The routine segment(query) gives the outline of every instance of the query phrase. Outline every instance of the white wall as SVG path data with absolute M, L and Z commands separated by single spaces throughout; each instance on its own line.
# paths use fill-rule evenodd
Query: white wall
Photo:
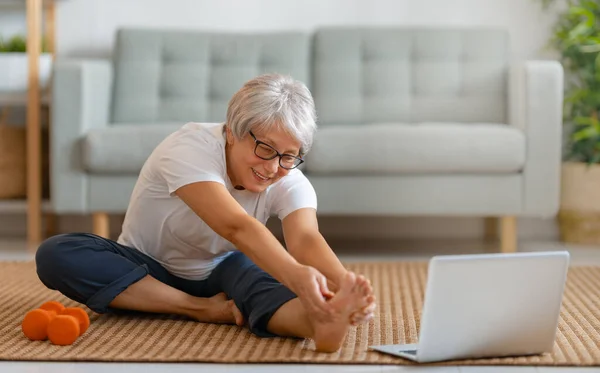
M 234 31 L 277 30 L 310 30 L 323 25 L 444 25 L 475 26 L 485 25 L 505 27 L 511 31 L 514 56 L 518 58 L 530 58 L 543 56 L 541 49 L 548 38 L 551 16 L 541 10 L 540 0 L 217 0 L 67 0 L 59 2 L 57 28 L 58 51 L 61 56 L 105 56 L 110 53 L 115 30 L 123 26 L 153 26 Z
M 25 35 L 25 14 L 21 7 L 11 7 L 4 9 L 0 8 L 0 35 L 5 39 L 10 37 L 16 34 L 20 34 Z
M 513 56 L 515 60 L 553 57 L 542 49 L 549 37 L 553 15 L 541 11 L 540 0 L 60 0 L 57 6 L 57 45 L 59 57 L 105 57 L 110 55 L 115 29 L 124 26 L 135 26 L 189 28 L 230 31 L 282 30 L 313 30 L 319 26 L 334 25 L 498 26 L 507 28 L 511 34 Z M 407 238 L 470 237 L 483 233 L 482 219 L 425 219 L 389 218 L 366 219 L 344 218 L 340 219 L 325 219 L 321 227 L 326 233 L 347 237 L 349 232 L 354 236 L 398 237 Z M 555 238 L 557 233 L 553 220 L 530 220 L 523 220 L 520 233 L 523 238 Z M 25 20 L 19 12 L 0 13 L 0 34 L 19 32 L 25 29 Z M 10 232 L 23 235 L 25 231 L 23 216 L 8 223 L 7 217 L 0 217 L 0 235 Z M 61 230 L 91 229 L 89 221 L 66 217 L 61 220 Z

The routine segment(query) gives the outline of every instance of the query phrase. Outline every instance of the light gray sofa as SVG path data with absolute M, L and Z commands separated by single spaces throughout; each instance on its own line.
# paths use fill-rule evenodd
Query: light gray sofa
M 307 156 L 304 170 L 318 193 L 320 215 L 420 215 L 501 217 L 503 252 L 516 250 L 516 216 L 552 217 L 557 213 L 559 201 L 563 83 L 562 65 L 554 61 L 529 61 L 513 65 L 507 31 L 488 29 L 374 27 L 317 29 L 313 33 L 289 32 L 242 34 L 186 30 L 122 29 L 117 33 L 114 55 L 111 61 L 57 60 L 54 73 L 51 142 L 51 203 L 56 213 L 94 214 L 94 232 L 107 236 L 107 213 L 123 213 L 144 160 L 164 137 L 186 122 L 223 122 L 229 97 L 247 80 L 264 72 L 287 73 L 309 85 L 315 99 L 319 128 L 312 151 Z

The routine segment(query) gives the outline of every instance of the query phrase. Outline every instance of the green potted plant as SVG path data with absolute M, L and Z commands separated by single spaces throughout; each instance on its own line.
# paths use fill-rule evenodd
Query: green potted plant
M 23 92 L 27 90 L 28 84 L 28 61 L 26 41 L 25 37 L 18 34 L 7 39 L 0 37 L 0 92 Z M 42 88 L 46 87 L 51 73 L 52 61 L 52 57 L 46 50 L 43 42 L 42 44 L 42 52 L 40 55 L 39 64 L 40 84 Z
M 565 72 L 564 120 L 567 138 L 562 171 L 561 203 L 559 215 L 559 222 L 562 240 L 566 242 L 585 244 L 600 244 L 600 64 L 600 3 L 596 0 L 542 0 L 543 6 L 547 8 L 556 3 L 561 6 L 556 23 L 552 31 L 551 46 L 559 53 Z

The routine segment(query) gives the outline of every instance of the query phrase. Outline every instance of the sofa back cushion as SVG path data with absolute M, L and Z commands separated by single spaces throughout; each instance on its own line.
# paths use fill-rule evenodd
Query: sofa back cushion
M 469 29 L 447 28 L 448 29 L 385 27 L 357 28 L 333 27 L 319 30 L 315 33 L 312 90 L 316 104 L 320 125 L 343 125 L 385 122 L 418 122 L 429 121 L 506 123 L 507 107 L 508 33 L 503 30 L 473 28 Z
M 228 102 L 233 94 L 248 80 L 263 73 L 277 72 L 290 75 L 309 84 L 310 70 L 310 35 L 298 32 L 256 33 L 223 33 L 188 30 L 133 29 L 120 29 L 117 34 L 114 58 L 115 72 L 112 117 L 112 123 L 148 123 L 182 121 L 220 122 L 225 120 Z

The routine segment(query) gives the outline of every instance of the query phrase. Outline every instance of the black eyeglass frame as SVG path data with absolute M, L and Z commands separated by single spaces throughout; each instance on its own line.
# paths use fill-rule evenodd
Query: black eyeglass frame
M 249 133 L 251 135 L 255 142 L 254 154 L 258 157 L 264 160 L 271 160 L 279 156 L 279 166 L 287 170 L 291 170 L 296 168 L 301 165 L 305 161 L 301 158 L 290 154 L 282 154 L 277 151 L 274 147 L 257 139 L 255 135 L 250 130 Z M 263 145 L 273 150 L 276 153 L 271 157 L 266 158 L 261 156 L 257 154 L 257 149 L 259 145 Z M 291 157 L 299 161 L 299 163 L 292 167 L 287 167 L 282 165 L 282 157 L 284 156 Z

